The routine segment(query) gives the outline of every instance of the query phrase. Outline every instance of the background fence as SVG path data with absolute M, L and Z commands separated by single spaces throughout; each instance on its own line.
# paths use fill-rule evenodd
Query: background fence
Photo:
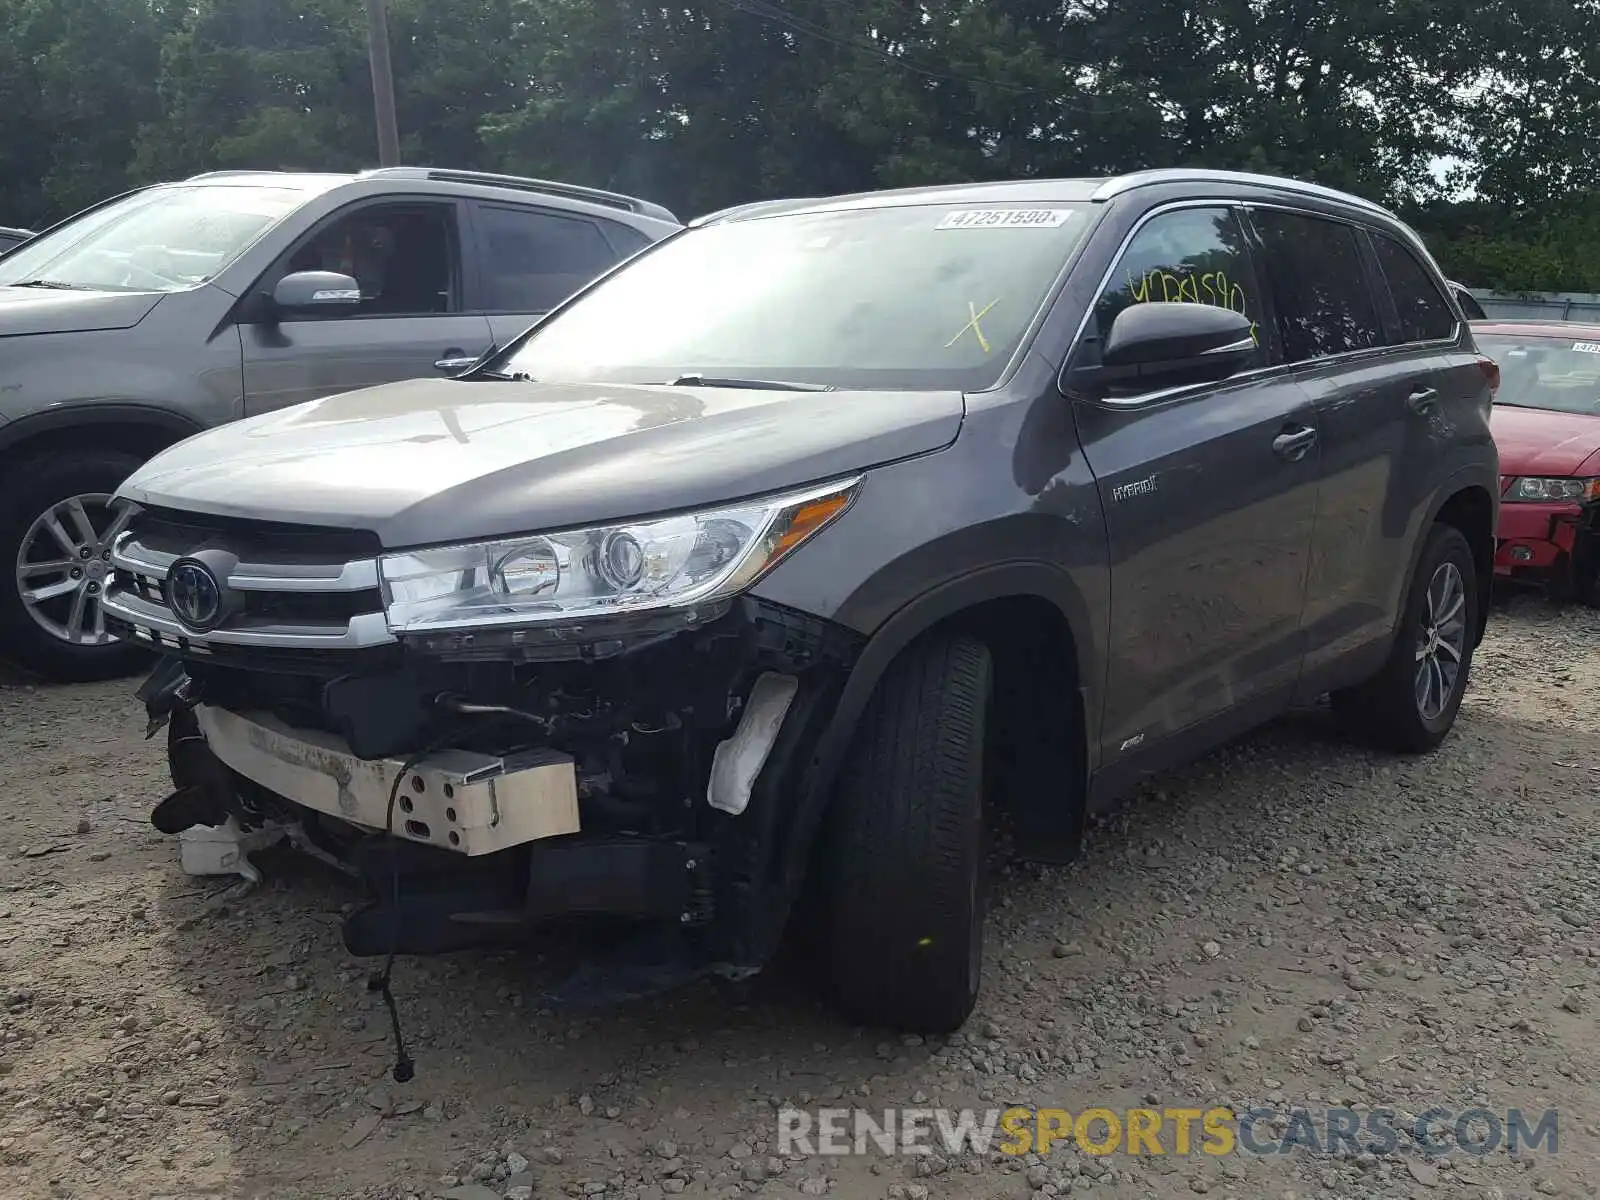
M 1550 293 L 1516 294 L 1500 293 L 1485 289 L 1468 289 L 1481 305 L 1488 319 L 1519 319 L 1588 321 L 1600 323 L 1600 294 L 1584 293 Z

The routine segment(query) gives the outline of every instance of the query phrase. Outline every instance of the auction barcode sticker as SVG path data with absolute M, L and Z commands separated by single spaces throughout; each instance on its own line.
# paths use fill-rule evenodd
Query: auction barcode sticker
M 993 208 L 951 211 L 938 224 L 935 229 L 1018 228 L 1057 228 L 1065 224 L 1073 214 L 1073 210 L 1053 209 Z
M 1572 345 L 1572 350 L 1577 352 L 1592 353 L 1600 354 L 1600 343 L 1592 342 L 1577 342 Z

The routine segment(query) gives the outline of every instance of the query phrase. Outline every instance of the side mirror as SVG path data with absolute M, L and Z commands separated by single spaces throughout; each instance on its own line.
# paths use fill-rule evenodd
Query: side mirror
M 1096 391 L 1132 386 L 1144 390 L 1220 381 L 1238 372 L 1258 349 L 1253 323 L 1246 315 L 1221 307 L 1192 302 L 1137 302 L 1116 316 L 1101 353 L 1101 366 L 1074 374 Z
M 286 311 L 354 306 L 361 302 L 362 296 L 357 281 L 346 275 L 334 272 L 315 270 L 296 272 L 286 275 L 277 282 L 272 294 L 273 305 L 278 309 Z

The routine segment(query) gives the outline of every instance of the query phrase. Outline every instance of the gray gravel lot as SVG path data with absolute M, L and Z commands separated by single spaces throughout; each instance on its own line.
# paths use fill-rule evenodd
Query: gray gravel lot
M 1455 734 L 1432 758 L 1400 761 L 1341 745 L 1321 712 L 1299 715 L 1165 779 L 1098 832 L 1083 860 L 1067 869 L 1005 868 L 994 890 L 989 964 L 979 1015 L 942 1045 L 841 1025 L 795 967 L 602 1013 L 553 1015 L 536 1000 L 555 948 L 399 963 L 395 986 L 418 1069 L 410 1085 L 390 1084 L 387 1015 L 364 983 L 372 965 L 344 955 L 336 926 L 350 888 L 314 864 L 269 854 L 265 885 L 244 895 L 178 871 L 175 844 L 150 830 L 145 816 L 166 785 L 159 740 L 146 743 L 130 683 L 70 689 L 0 684 L 0 1118 L 0 1195 L 8 1197 L 502 1197 L 829 1196 L 908 1200 L 1082 1194 L 1092 1197 L 1595 1197 L 1600 1182 L 1600 613 L 1520 599 L 1497 614 Z M 1257 1140 L 1274 1141 L 1293 1109 L 1395 1110 L 1402 1133 L 1393 1146 L 1290 1147 L 1291 1153 L 1175 1154 L 1084 1154 L 1064 1142 L 1051 1155 L 780 1156 L 777 1106 L 887 1108 L 1269 1108 Z M 1515 1154 L 1450 1145 L 1455 1113 L 1556 1110 L 1558 1144 Z M 1440 1142 L 1425 1154 L 1410 1134 L 1431 1113 Z

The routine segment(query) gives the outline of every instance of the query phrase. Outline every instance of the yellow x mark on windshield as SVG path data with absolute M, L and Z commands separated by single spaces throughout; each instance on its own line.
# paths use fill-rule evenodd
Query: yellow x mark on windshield
M 989 352 L 991 348 L 979 324 L 980 320 L 984 316 L 998 304 L 998 298 L 979 311 L 972 302 L 968 302 L 969 314 L 969 320 L 953 338 L 945 344 L 945 348 L 951 348 L 962 338 L 969 329 L 973 332 L 985 354 Z

